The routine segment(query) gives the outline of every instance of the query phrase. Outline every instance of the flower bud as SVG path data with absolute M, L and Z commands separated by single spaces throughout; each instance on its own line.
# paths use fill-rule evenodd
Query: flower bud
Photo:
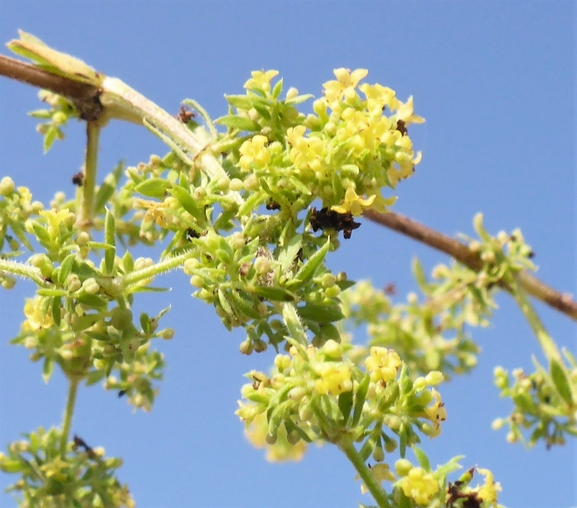
M 395 462 L 395 472 L 396 472 L 398 476 L 406 476 L 412 468 L 413 467 L 410 461 L 406 459 L 400 459 Z
M 2 178 L 2 180 L 0 180 L 0 195 L 5 196 L 7 196 L 14 192 L 15 186 L 14 181 L 9 177 L 7 176 Z

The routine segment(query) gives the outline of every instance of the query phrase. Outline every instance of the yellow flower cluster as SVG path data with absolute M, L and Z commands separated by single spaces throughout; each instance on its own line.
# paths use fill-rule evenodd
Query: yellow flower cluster
M 432 474 L 426 472 L 422 467 L 412 467 L 407 475 L 399 480 L 398 485 L 403 491 L 406 496 L 412 499 L 419 505 L 428 505 L 431 499 L 439 490 L 438 482 Z
M 265 166 L 271 161 L 271 153 L 265 145 L 268 143 L 268 139 L 262 135 L 256 135 L 243 143 L 240 148 L 239 151 L 241 155 L 239 162 L 242 169 L 247 170 L 251 169 L 251 165 L 254 164 L 260 168 Z
M 375 383 L 381 381 L 386 383 L 395 379 L 397 375 L 397 371 L 401 364 L 401 360 L 399 356 L 394 350 L 381 347 L 370 347 L 370 356 L 365 360 L 365 364 L 370 374 L 371 381 Z

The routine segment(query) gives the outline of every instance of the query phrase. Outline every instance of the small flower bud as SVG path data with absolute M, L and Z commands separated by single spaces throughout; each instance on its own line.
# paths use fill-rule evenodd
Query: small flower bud
M 248 355 L 252 353 L 254 349 L 252 345 L 252 341 L 248 338 L 242 342 L 239 347 L 241 354 Z
M 398 476 L 406 476 L 412 468 L 413 467 L 410 461 L 406 459 L 400 459 L 395 462 L 395 472 L 396 472 Z
M 290 87 L 286 94 L 286 99 L 289 100 L 290 100 L 298 96 L 298 89 L 294 87 Z
M 175 332 L 174 329 L 170 328 L 166 328 L 159 333 L 160 337 L 165 340 L 171 340 L 174 336 Z
M 0 181 L 0 195 L 4 196 L 8 196 L 14 192 L 15 186 L 14 182 L 11 177 L 5 176 L 7 177 L 3 177 Z
M 82 283 L 82 287 L 84 291 L 88 294 L 94 295 L 95 294 L 100 290 L 100 286 L 99 285 L 94 278 L 88 278 Z
M 288 396 L 292 401 L 298 402 L 303 399 L 306 394 L 306 390 L 302 387 L 298 386 L 293 388 L 289 391 Z

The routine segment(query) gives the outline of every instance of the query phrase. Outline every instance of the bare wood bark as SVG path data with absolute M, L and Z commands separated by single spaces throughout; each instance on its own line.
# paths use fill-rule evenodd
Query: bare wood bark
M 477 272 L 482 266 L 482 262 L 478 253 L 471 251 L 466 244 L 445 235 L 407 217 L 394 212 L 383 214 L 372 211 L 366 211 L 364 216 L 377 223 L 427 245 L 449 255 L 462 264 Z M 524 270 L 519 275 L 519 283 L 527 293 L 565 314 L 577 320 L 577 304 L 570 294 L 559 292 Z

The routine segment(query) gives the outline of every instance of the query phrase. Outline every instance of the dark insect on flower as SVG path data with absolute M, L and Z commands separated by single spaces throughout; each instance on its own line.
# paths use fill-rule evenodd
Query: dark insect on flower
M 79 187 L 83 185 L 84 177 L 84 175 L 82 171 L 81 171 L 72 176 L 72 183 L 77 186 Z
M 126 396 L 127 390 L 120 390 L 118 393 L 118 398 L 120 398 L 124 396 L 125 394 Z
M 86 443 L 83 439 L 76 435 L 74 435 L 73 441 L 73 445 L 74 449 L 81 448 L 83 448 L 86 453 L 87 453 L 88 457 L 92 459 L 96 459 L 97 457 L 93 449 L 88 445 Z
M 407 135 L 408 131 L 405 123 L 403 120 L 399 120 L 397 121 L 396 130 L 397 130 L 403 135 Z
M 178 120 L 185 124 L 189 123 L 196 115 L 193 111 L 190 110 L 190 108 L 184 105 L 181 105 L 179 111 L 179 112 L 176 117 Z
M 280 204 L 275 201 L 272 198 L 268 200 L 266 204 L 266 209 L 269 210 L 280 210 L 281 206 Z
M 361 224 L 354 221 L 352 213 L 338 213 L 326 207 L 318 211 L 314 206 L 311 210 L 310 224 L 314 232 L 319 230 L 332 229 L 338 231 L 343 231 L 343 235 L 345 239 L 349 239 L 351 237 L 352 231 L 360 227 Z

